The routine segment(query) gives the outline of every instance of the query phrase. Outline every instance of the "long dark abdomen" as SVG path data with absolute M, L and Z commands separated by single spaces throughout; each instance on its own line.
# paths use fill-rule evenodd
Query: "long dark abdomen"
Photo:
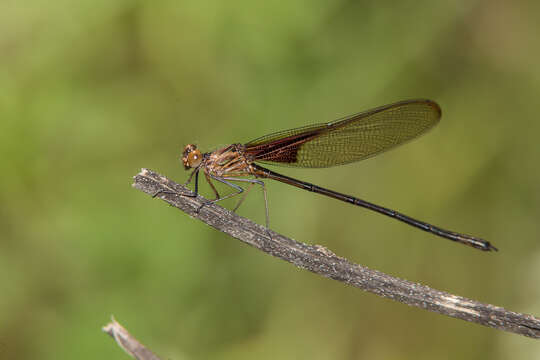
M 410 217 L 394 210 L 383 207 L 358 198 L 331 190 L 323 188 L 313 184 L 295 179 L 272 171 L 255 164 L 251 164 L 255 169 L 258 177 L 273 179 L 306 190 L 327 196 L 349 203 L 369 209 L 403 222 L 420 229 L 444 238 L 470 246 L 485 251 L 498 251 L 489 242 L 482 239 L 473 237 L 469 235 L 453 232 Z

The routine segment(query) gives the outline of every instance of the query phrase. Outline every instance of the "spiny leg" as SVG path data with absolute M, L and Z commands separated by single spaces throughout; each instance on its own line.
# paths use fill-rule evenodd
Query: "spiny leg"
M 265 184 L 262 180 L 250 179 L 219 177 L 208 174 L 205 173 L 207 180 L 213 189 L 217 196 L 216 198 L 208 203 L 205 203 L 200 206 L 197 211 L 198 213 L 205 205 L 212 203 L 216 203 L 219 201 L 227 199 L 240 194 L 245 192 L 245 194 L 234 209 L 234 212 L 238 208 L 244 199 L 248 192 L 254 184 L 259 184 L 262 188 L 264 197 L 265 205 L 266 229 L 268 235 L 271 239 L 271 235 L 269 231 L 269 214 L 267 198 L 267 194 Z M 220 197 L 212 183 L 210 179 L 216 180 L 229 186 L 233 188 L 237 191 L 227 195 L 223 197 Z M 237 185 L 230 182 L 230 181 L 234 181 L 245 182 L 250 183 L 250 187 L 246 191 L 241 187 Z
M 197 193 L 198 183 L 198 175 L 200 167 L 198 167 L 193 170 L 195 171 L 192 171 L 187 181 L 182 185 L 185 186 L 189 185 L 192 180 L 193 176 L 196 175 L 195 186 L 195 193 Z
M 234 207 L 232 211 L 234 212 L 238 209 L 245 199 L 252 188 L 254 184 L 255 183 L 250 183 L 248 188 L 246 189 L 245 190 L 241 198 L 238 202 L 236 206 Z
M 194 174 L 195 176 L 195 190 L 194 192 L 186 193 L 181 193 L 171 190 L 159 189 L 151 196 L 154 198 L 159 195 L 164 193 L 167 194 L 174 194 L 182 196 L 193 197 L 197 197 L 198 193 L 198 182 L 199 168 L 196 168 L 190 175 L 187 182 L 182 186 L 187 186 L 191 181 L 193 177 Z
M 217 203 L 217 202 L 237 195 L 243 192 L 245 190 L 244 189 L 237 185 L 231 183 L 219 177 L 211 175 L 205 172 L 205 176 L 207 181 L 210 185 L 216 196 L 217 197 L 213 200 L 206 203 L 201 204 L 197 210 L 197 213 L 199 213 L 201 209 L 205 206 L 209 204 Z M 222 197 L 221 198 L 211 180 L 211 179 L 213 179 L 221 182 L 235 189 L 237 191 Z
M 227 199 L 240 194 L 244 192 L 244 189 L 241 187 L 226 180 L 231 180 L 230 178 L 226 178 L 214 176 L 210 175 L 211 178 L 227 185 L 235 189 L 237 191 L 223 197 L 219 197 L 212 201 L 212 203 L 216 203 L 219 201 Z M 238 179 L 231 179 L 234 180 L 240 180 Z
M 250 183 L 250 187 L 246 190 L 243 196 L 233 210 L 233 212 L 236 211 L 241 204 L 244 200 L 246 198 L 247 194 L 254 184 L 260 185 L 262 189 L 265 203 L 265 214 L 266 226 L 267 232 L 269 229 L 269 213 L 267 197 L 267 193 L 264 181 L 253 179 L 231 178 L 223 178 L 224 180 L 246 182 Z M 233 184 L 228 183 L 232 186 Z M 271 237 L 269 233 L 267 234 Z M 237 193 L 233 195 L 237 195 Z
M 205 172 L 204 174 L 207 181 L 213 191 L 216 196 L 215 200 L 213 201 L 216 201 L 220 199 L 220 196 L 217 190 L 211 180 L 212 176 Z
M 205 172 L 204 174 L 207 182 L 210 186 L 216 197 L 215 200 L 212 201 L 204 202 L 197 208 L 196 213 L 199 214 L 203 207 L 221 198 L 217 190 L 211 180 L 210 176 Z

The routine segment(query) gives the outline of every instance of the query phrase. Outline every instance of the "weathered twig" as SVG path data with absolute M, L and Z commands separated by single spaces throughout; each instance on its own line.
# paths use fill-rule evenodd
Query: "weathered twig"
M 502 308 L 433 289 L 422 285 L 390 276 L 354 263 L 333 253 L 324 247 L 317 245 L 309 245 L 295 241 L 269 230 L 218 205 L 210 204 L 202 196 L 192 197 L 180 195 L 190 193 L 190 190 L 148 169 L 144 169 L 134 177 L 133 186 L 151 195 L 155 195 L 175 207 L 221 231 L 269 254 L 287 261 L 299 267 L 345 283 L 387 298 L 434 312 L 506 331 L 512 332 L 534 338 L 540 338 L 540 319 L 528 315 L 512 312 Z M 202 204 L 206 204 L 201 211 L 198 211 Z
M 134 358 L 140 360 L 159 360 L 159 358 L 155 355 L 143 345 L 135 338 L 121 325 L 116 321 L 113 316 L 110 323 L 103 327 L 102 330 L 110 335 L 124 351 Z

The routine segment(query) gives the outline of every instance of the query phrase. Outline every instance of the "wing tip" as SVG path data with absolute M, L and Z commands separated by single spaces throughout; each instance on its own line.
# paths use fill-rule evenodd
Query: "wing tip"
M 387 107 L 399 106 L 413 104 L 425 105 L 430 108 L 435 112 L 437 116 L 436 117 L 438 121 L 441 118 L 442 114 L 442 110 L 438 103 L 432 100 L 423 98 L 417 98 L 419 99 L 406 100 L 394 103 L 395 104 L 387 105 Z M 379 110 L 379 108 L 375 109 L 373 110 Z
M 437 117 L 440 119 L 442 115 L 442 110 L 438 103 L 432 100 L 426 99 L 422 101 L 429 106 L 437 113 Z

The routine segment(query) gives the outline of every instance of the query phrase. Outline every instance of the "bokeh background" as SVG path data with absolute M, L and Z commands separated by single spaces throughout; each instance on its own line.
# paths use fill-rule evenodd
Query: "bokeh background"
M 540 3 L 536 1 L 287 1 L 67 1 L 3 0 L 0 4 L 0 241 L 0 359 L 127 359 L 100 327 L 113 315 L 164 359 L 526 359 L 540 358 L 538 341 L 412 308 L 319 277 L 257 251 L 132 188 L 132 176 L 145 166 L 181 182 L 188 178 L 178 159 L 185 143 L 196 143 L 206 151 L 231 142 L 245 142 L 270 132 L 334 119 L 394 101 L 423 97 L 439 101 L 444 115 L 438 127 L 420 140 L 362 163 L 330 169 L 310 170 L 281 168 L 277 171 L 381 204 L 444 227 L 484 237 L 500 248 L 500 253 L 484 253 L 434 237 L 373 213 L 278 183 L 268 183 L 272 229 L 301 241 L 324 245 L 340 255 L 387 273 L 516 311 L 540 315 L 540 123 L 538 116 L 540 89 Z M 264 224 L 263 195 L 254 191 L 238 212 Z

